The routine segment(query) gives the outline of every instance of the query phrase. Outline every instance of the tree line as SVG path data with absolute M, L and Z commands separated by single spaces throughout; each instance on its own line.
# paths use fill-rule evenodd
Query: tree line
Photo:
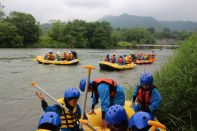
M 152 27 L 146 29 L 144 28 L 122 29 L 113 29 L 108 22 L 88 22 L 81 20 L 77 20 L 65 22 L 59 20 L 55 20 L 51 21 L 47 34 L 46 32 L 45 34 L 41 27 L 42 27 L 31 14 L 20 12 L 12 11 L 6 18 L 3 10 L 4 6 L 0 6 L 0 47 L 52 47 L 83 48 L 118 48 L 122 46 L 133 44 L 154 44 L 157 39 L 163 39 L 163 38 L 179 40 L 184 40 L 192 34 L 189 32 L 181 31 L 172 31 L 168 28 L 162 29 L 164 30 L 160 32 L 156 32 L 154 28 Z

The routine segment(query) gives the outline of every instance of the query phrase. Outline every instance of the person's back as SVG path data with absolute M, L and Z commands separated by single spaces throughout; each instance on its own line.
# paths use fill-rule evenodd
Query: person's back
M 110 62 L 109 54 L 107 54 L 104 60 L 106 62 Z
M 47 60 L 49 56 L 49 53 L 47 51 L 44 57 L 44 60 Z
M 125 62 L 122 56 L 121 55 L 118 59 L 118 64 L 123 65 L 125 64 Z
M 73 55 L 71 51 L 69 51 L 68 54 L 68 59 L 69 61 L 73 60 Z
M 94 114 L 94 107 L 99 103 L 99 99 L 100 99 L 102 114 L 102 118 L 104 121 L 105 117 L 105 113 L 110 107 L 111 106 L 116 104 L 124 106 L 125 104 L 125 95 L 123 87 L 119 86 L 115 81 L 111 79 L 102 78 L 98 78 L 93 81 L 88 82 L 90 83 L 88 88 L 88 92 L 92 92 L 92 107 L 91 114 Z M 81 91 L 83 91 L 85 90 L 86 80 L 84 79 L 83 78 L 80 82 L 79 86 Z
M 59 52 L 58 51 L 56 57 L 58 61 L 62 61 L 61 53 Z
M 116 63 L 116 57 L 114 52 L 111 58 L 111 63 Z
M 49 51 L 48 61 L 49 60 L 55 60 L 55 57 L 52 51 Z

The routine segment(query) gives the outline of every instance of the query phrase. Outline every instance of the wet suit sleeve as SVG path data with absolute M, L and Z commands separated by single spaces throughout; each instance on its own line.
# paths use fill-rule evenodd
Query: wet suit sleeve
M 136 100 L 139 87 L 139 85 L 134 89 L 132 102 L 136 102 L 134 101 Z
M 52 111 L 57 113 L 57 114 L 61 115 L 62 110 L 60 106 L 57 105 L 49 106 L 48 107 L 48 103 L 44 100 L 41 101 L 41 102 L 43 110 L 46 112 Z
M 91 109 L 93 110 L 95 107 L 97 103 L 96 101 L 95 94 L 93 92 L 92 100 L 92 104 Z
M 161 104 L 162 98 L 160 94 L 156 88 L 155 87 L 152 91 L 150 103 L 149 108 L 150 112 L 155 112 L 153 111 L 159 108 Z
M 100 84 L 98 87 L 98 91 L 99 97 L 101 101 L 101 105 L 102 115 L 102 119 L 105 119 L 105 112 L 108 111 L 109 107 L 110 109 L 110 102 L 109 89 L 109 85 L 108 85 L 104 83 Z

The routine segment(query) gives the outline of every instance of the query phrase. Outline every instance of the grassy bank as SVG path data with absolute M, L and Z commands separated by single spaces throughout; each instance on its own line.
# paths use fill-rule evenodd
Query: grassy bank
M 168 63 L 163 66 L 160 71 L 157 72 L 154 77 L 156 81 L 155 82 L 163 98 L 161 110 L 159 112 L 158 117 L 159 115 L 159 120 L 167 126 L 169 130 L 197 130 L 197 118 L 196 120 L 197 112 L 197 34 L 193 34 L 188 40 L 183 41 L 181 46 L 170 59 Z

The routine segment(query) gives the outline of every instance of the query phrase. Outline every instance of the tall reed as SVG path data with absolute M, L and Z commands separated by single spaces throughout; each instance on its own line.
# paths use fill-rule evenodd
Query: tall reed
M 188 39 L 182 42 L 180 47 L 169 60 L 169 62 L 164 65 L 163 66 L 160 71 L 156 72 L 154 76 L 156 85 L 158 86 L 158 90 L 159 90 L 163 98 L 162 105 L 160 110 L 158 113 L 159 120 L 167 126 L 169 130 L 174 130 L 172 131 L 179 130 L 190 130 L 192 131 L 197 130 L 197 74 L 197 33 L 195 33 Z

